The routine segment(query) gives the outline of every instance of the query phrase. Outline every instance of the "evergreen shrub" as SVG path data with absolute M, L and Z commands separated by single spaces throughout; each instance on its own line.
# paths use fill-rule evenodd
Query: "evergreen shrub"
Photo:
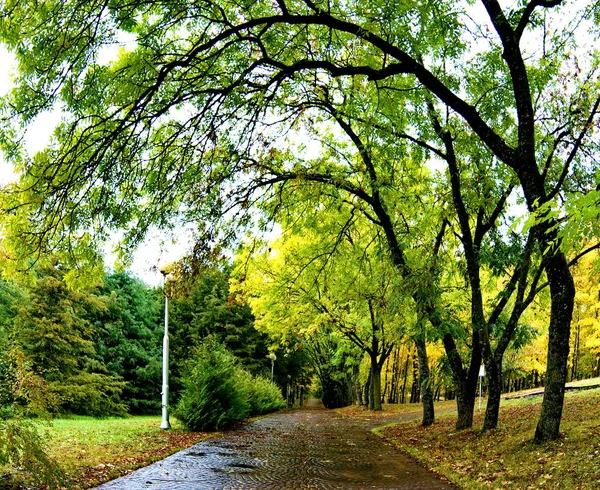
M 249 416 L 268 412 L 284 406 L 284 400 L 277 386 L 264 378 L 255 378 L 240 367 L 236 358 L 225 347 L 209 337 L 200 347 L 189 366 L 187 374 L 183 380 L 183 392 L 173 414 L 190 429 L 196 431 L 209 431 L 222 429 Z
M 239 382 L 251 406 L 251 414 L 256 415 L 270 412 L 285 407 L 285 401 L 279 388 L 275 383 L 263 377 L 257 376 L 253 376 L 246 371 L 242 371 L 239 376 Z

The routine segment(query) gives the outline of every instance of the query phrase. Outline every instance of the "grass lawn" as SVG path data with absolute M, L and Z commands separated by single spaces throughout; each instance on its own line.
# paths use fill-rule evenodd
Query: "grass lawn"
M 99 419 L 88 417 L 76 417 L 54 420 L 50 428 L 46 429 L 49 437 L 49 453 L 63 468 L 67 482 L 73 489 L 84 489 L 97 485 L 163 458 L 216 434 L 186 432 L 177 421 L 172 421 L 173 429 L 166 431 L 160 429 L 161 416 L 146 417 L 114 418 Z
M 560 440 L 545 445 L 535 445 L 532 440 L 541 408 L 541 396 L 503 401 L 501 406 L 499 428 L 486 434 L 481 433 L 485 407 L 480 411 L 475 408 L 475 428 L 458 432 L 454 430 L 456 413 L 436 414 L 436 423 L 427 429 L 420 426 L 420 420 L 384 427 L 378 430 L 380 436 L 392 442 L 431 469 L 445 476 L 460 487 L 467 490 L 482 489 L 554 489 L 587 490 L 600 488 L 600 388 L 585 391 L 567 392 L 561 427 L 562 436 Z

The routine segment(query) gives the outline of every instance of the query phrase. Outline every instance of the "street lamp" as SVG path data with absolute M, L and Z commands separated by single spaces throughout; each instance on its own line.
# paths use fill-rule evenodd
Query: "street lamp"
M 166 286 L 167 286 L 167 279 L 173 267 L 173 263 L 163 263 L 158 266 L 158 269 L 163 276 L 164 282 L 165 303 L 164 324 L 163 349 L 162 382 L 162 419 L 160 427 L 162 429 L 170 429 L 171 427 L 169 420 L 169 408 L 168 404 L 169 400 L 169 346 L 168 323 L 168 298 Z
M 274 352 L 270 352 L 268 356 L 266 356 L 270 359 L 271 359 L 271 380 L 273 383 L 274 371 L 274 365 L 275 361 L 277 358 Z

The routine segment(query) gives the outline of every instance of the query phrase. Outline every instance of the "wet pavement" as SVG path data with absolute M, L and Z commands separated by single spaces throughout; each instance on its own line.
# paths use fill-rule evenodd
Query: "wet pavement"
M 376 426 L 394 421 L 393 419 L 359 418 L 348 418 L 311 403 L 306 409 L 277 413 L 248 424 L 237 430 L 223 433 L 219 439 L 204 441 L 152 465 L 98 487 L 103 490 L 163 489 L 167 490 L 250 489 L 407 489 L 450 490 L 456 487 L 443 481 L 370 432 Z M 395 420 L 403 419 L 399 414 Z

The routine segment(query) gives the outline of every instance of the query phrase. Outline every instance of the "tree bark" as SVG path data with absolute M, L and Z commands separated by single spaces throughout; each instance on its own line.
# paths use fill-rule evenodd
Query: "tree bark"
M 499 410 L 502 391 L 502 357 L 499 362 L 494 358 L 485 363 L 486 371 L 486 375 L 488 379 L 488 397 L 484 422 L 483 431 L 491 430 L 496 428 L 498 423 Z
M 373 373 L 372 364 L 371 367 L 369 371 L 369 375 L 367 384 L 365 388 L 365 395 L 367 399 L 367 405 L 369 409 L 370 410 L 374 410 L 373 381 Z
M 407 350 L 406 360 L 404 368 L 404 373 L 403 386 L 402 384 L 400 403 L 404 404 L 406 400 L 406 388 L 408 373 L 408 368 L 410 356 L 410 351 Z
M 428 358 L 426 347 L 426 341 L 424 332 L 422 330 L 414 339 L 416 345 L 418 357 L 420 381 L 421 385 L 421 396 L 423 408 L 423 415 L 422 426 L 429 426 L 433 424 L 435 418 L 434 411 L 434 399 L 431 384 L 430 367 L 429 369 Z
M 359 407 L 363 406 L 364 402 L 363 403 L 362 388 L 359 382 L 356 382 L 355 387 L 356 394 L 357 400 L 357 404 Z
M 540 417 L 535 434 L 535 442 L 540 443 L 547 442 L 558 438 L 563 407 L 569 350 L 570 327 L 574 303 L 575 291 L 574 282 L 565 257 L 561 251 L 556 251 L 552 257 L 546 258 L 545 268 L 550 287 L 551 303 L 547 364 L 544 395 Z
M 373 403 L 372 410 L 377 411 L 382 411 L 381 394 L 381 369 L 379 365 L 376 356 L 371 358 L 372 366 L 372 387 L 371 394 L 372 392 Z
M 481 362 L 481 352 L 478 332 L 474 330 L 472 334 L 472 344 L 470 365 L 468 370 L 463 368 L 461 359 L 455 345 L 453 337 L 449 334 L 444 335 L 443 340 L 444 345 L 451 369 L 457 405 L 457 418 L 456 429 L 460 430 L 472 427 L 474 408 L 477 386 L 477 380 L 479 369 Z

